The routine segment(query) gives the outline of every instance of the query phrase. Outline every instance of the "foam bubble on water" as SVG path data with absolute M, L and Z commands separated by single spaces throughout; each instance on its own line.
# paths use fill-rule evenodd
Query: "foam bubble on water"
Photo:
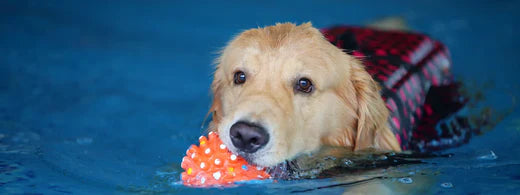
M 450 182 L 444 182 L 446 183 L 441 183 L 440 186 L 444 188 L 453 188 L 453 184 Z
M 413 179 L 408 177 L 402 177 L 404 178 L 399 178 L 398 180 L 400 183 L 409 184 L 413 183 Z
M 349 167 L 353 166 L 354 163 L 350 160 L 346 159 L 345 161 L 344 159 L 344 165 L 348 166 Z

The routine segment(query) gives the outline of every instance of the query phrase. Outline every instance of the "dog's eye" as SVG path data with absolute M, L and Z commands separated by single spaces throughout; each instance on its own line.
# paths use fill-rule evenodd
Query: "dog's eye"
M 305 93 L 309 93 L 312 92 L 313 88 L 313 84 L 312 83 L 309 79 L 305 78 L 300 78 L 295 85 L 295 90 Z
M 246 79 L 246 77 L 245 73 L 241 71 L 237 71 L 236 73 L 235 71 L 234 78 L 234 83 L 238 85 L 245 83 Z

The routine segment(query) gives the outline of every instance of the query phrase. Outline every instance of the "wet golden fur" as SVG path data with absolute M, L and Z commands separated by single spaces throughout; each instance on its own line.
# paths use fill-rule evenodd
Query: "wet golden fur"
M 245 120 L 262 124 L 270 135 L 270 140 L 266 146 L 247 157 L 253 163 L 263 166 L 271 166 L 295 157 L 300 154 L 316 151 L 326 145 L 347 147 L 355 151 L 374 149 L 382 151 L 401 151 L 400 146 L 387 124 L 388 111 L 379 93 L 379 86 L 365 70 L 361 62 L 328 42 L 318 30 L 308 23 L 297 26 L 290 23 L 285 23 L 267 27 L 248 30 L 235 37 L 223 50 L 216 62 L 217 66 L 212 87 L 214 98 L 210 112 L 213 113 L 213 120 L 210 126 L 210 131 L 217 131 L 225 144 L 234 152 L 240 153 L 233 146 L 229 136 L 229 129 L 236 121 Z M 301 77 L 309 78 L 315 87 L 313 92 L 309 94 L 299 93 L 292 88 Z M 247 75 L 247 81 L 241 85 L 235 85 L 233 81 L 234 72 L 241 70 Z

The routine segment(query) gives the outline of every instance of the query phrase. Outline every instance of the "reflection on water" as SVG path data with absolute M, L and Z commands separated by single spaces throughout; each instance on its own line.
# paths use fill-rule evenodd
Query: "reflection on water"
M 379 154 L 367 153 L 360 153 L 358 154 L 351 154 L 343 157 L 312 155 L 305 155 L 292 161 L 288 161 L 271 170 L 271 174 L 279 179 L 274 180 L 247 182 L 226 187 L 231 189 L 244 186 L 255 187 L 265 186 L 273 192 L 289 192 L 293 193 L 308 192 L 318 190 L 335 189 L 354 188 L 357 186 L 373 185 L 375 182 L 379 186 L 389 182 L 391 183 L 410 184 L 423 182 L 438 173 L 430 170 L 408 165 L 415 165 L 424 164 L 420 167 L 428 167 L 428 165 L 436 165 L 431 161 L 447 159 L 453 156 L 450 154 L 432 154 L 410 153 L 383 153 Z M 189 191 L 191 189 L 182 186 L 179 176 L 182 171 L 180 167 L 175 165 L 171 166 L 166 166 L 156 173 L 152 183 L 146 187 L 135 187 L 125 188 L 124 191 L 143 192 L 149 193 Z M 335 148 L 335 150 L 342 150 L 342 148 Z
M 309 155 L 301 157 L 296 160 L 284 163 L 275 170 L 282 172 L 274 173 L 287 178 L 255 182 L 246 182 L 222 188 L 206 189 L 217 193 L 219 189 L 236 190 L 246 188 L 267 190 L 268 193 L 301 193 L 314 192 L 318 193 L 337 192 L 351 192 L 376 193 L 390 192 L 398 194 L 403 193 L 430 193 L 453 189 L 460 178 L 446 178 L 442 176 L 446 171 L 469 172 L 487 168 L 491 171 L 504 170 L 514 170 L 520 167 L 520 161 L 510 161 L 506 163 L 497 163 L 498 156 L 492 151 L 488 151 L 469 156 L 463 153 L 456 154 L 448 153 L 395 153 L 373 154 L 368 153 L 352 154 L 341 157 L 320 157 Z M 176 166 L 167 166 L 155 173 L 155 178 L 151 184 L 145 187 L 125 187 L 120 190 L 144 193 L 183 193 L 196 192 L 196 189 L 183 187 L 180 181 L 179 175 L 182 169 Z M 519 177 L 512 171 L 510 178 Z

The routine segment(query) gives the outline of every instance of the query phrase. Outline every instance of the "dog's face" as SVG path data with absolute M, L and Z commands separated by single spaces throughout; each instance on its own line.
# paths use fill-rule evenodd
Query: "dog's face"
M 369 89 L 379 97 L 376 86 L 357 60 L 347 55 L 324 39 L 320 32 L 308 23 L 298 26 L 291 24 L 279 24 L 275 26 L 245 31 L 229 43 L 218 60 L 212 88 L 214 95 L 212 128 L 218 131 L 221 138 L 231 151 L 239 154 L 252 163 L 262 166 L 272 166 L 292 158 L 301 153 L 314 151 L 324 144 L 328 144 L 355 147 L 354 143 L 359 135 L 359 119 L 364 118 L 358 114 L 367 106 L 359 103 L 359 80 L 368 76 L 372 86 L 360 86 Z M 385 109 L 380 97 L 374 102 Z M 363 72 L 361 77 L 355 73 Z M 385 117 L 375 113 L 376 117 Z

